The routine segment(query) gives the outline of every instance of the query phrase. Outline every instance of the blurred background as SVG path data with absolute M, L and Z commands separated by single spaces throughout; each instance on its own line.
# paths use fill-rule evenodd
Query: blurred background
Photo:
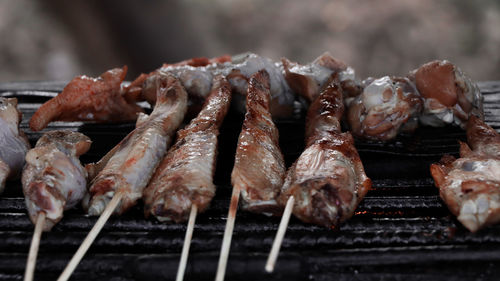
M 129 68 L 128 80 L 143 72 L 149 72 L 166 62 L 174 62 L 193 57 L 208 57 L 252 51 L 276 60 L 283 56 L 302 63 L 307 63 L 326 51 L 354 67 L 359 77 L 391 75 L 404 75 L 421 64 L 434 59 L 447 59 L 458 65 L 475 80 L 500 80 L 500 0 L 470 1 L 466 0 L 424 1 L 402 0 L 324 0 L 314 1 L 292 0 L 165 0 L 123 1 L 3 0 L 0 4 L 0 81 L 49 80 L 68 80 L 79 74 L 98 75 L 108 69 L 126 64 Z

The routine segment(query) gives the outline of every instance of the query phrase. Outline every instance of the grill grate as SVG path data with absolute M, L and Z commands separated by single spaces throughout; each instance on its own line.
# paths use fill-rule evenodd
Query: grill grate
M 390 144 L 360 141 L 356 144 L 368 175 L 374 181 L 374 187 L 359 206 L 354 217 L 336 230 L 304 224 L 292 217 L 285 237 L 275 273 L 271 275 L 264 273 L 264 264 L 280 219 L 240 212 L 237 216 L 226 280 L 424 280 L 469 280 L 494 280 L 500 273 L 500 226 L 493 226 L 472 235 L 456 221 L 441 201 L 429 173 L 429 165 L 439 160 L 444 153 L 458 155 L 458 140 L 465 141 L 465 134 L 459 128 L 419 128 L 414 136 L 401 136 Z M 174 280 L 184 237 L 185 224 L 163 224 L 152 219 L 144 220 L 141 204 L 120 217 L 112 217 L 74 273 L 72 280 L 150 280 L 156 278 Z M 186 280 L 214 280 L 230 195 L 229 179 L 242 117 L 231 111 L 221 130 L 219 154 L 215 182 L 218 186 L 217 194 L 209 210 L 197 218 L 186 274 Z M 19 181 L 7 183 L 6 191 L 0 198 L 0 280 L 21 280 L 33 231 L 33 227 L 26 214 Z M 35 276 L 37 280 L 55 280 L 97 219 L 83 214 L 81 208 L 66 212 L 64 219 L 49 233 L 43 233 Z M 17 97 L 24 116 L 21 126 L 33 144 L 43 134 L 29 131 L 27 121 L 39 105 L 62 89 L 64 83 L 45 83 L 0 83 L 0 95 Z M 93 139 L 92 149 L 80 159 L 85 163 L 96 161 L 134 128 L 134 124 L 117 124 L 109 125 L 54 122 L 45 130 L 62 129 L 78 130 Z M 303 119 L 278 120 L 281 146 L 289 166 L 303 150 Z M 485 97 L 486 122 L 500 130 L 500 82 L 484 82 L 479 85 Z

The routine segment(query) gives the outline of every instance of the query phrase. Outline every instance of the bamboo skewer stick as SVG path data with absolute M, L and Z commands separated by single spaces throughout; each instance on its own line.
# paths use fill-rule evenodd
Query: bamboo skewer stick
M 189 251 L 190 246 L 195 222 L 197 213 L 197 206 L 193 204 L 191 210 L 187 227 L 183 246 L 180 263 L 179 264 L 178 273 L 177 271 L 176 281 L 181 281 L 183 280 L 187 262 Z
M 288 200 L 282 217 L 280 223 L 278 230 L 269 255 L 266 263 L 265 270 L 269 273 L 273 273 L 274 269 L 279 253 L 283 240 L 285 234 L 287 229 L 291 214 L 293 210 L 294 201 L 295 201 L 293 196 L 290 196 Z
M 31 244 L 27 261 L 27 265 L 25 271 L 24 277 L 24 281 L 32 281 L 33 279 L 34 273 L 40 241 L 43 228 L 45 222 L 46 214 L 45 212 L 42 212 L 38 215 Z
M 108 204 L 96 223 L 80 246 L 79 248 L 60 276 L 57 280 L 60 281 L 64 281 L 68 280 L 71 275 L 93 242 L 102 229 L 105 224 L 114 211 L 121 201 L 123 194 L 121 193 L 116 193 Z
M 219 259 L 217 271 L 216 276 L 216 281 L 223 281 L 224 279 L 228 258 L 234 226 L 237 209 L 240 195 L 240 188 L 237 184 L 233 189 L 228 215 L 227 221 L 222 243 L 221 252 Z

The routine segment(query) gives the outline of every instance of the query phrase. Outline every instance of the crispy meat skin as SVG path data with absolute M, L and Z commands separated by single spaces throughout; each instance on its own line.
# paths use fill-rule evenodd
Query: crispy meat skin
M 288 171 L 279 199 L 280 204 L 284 206 L 290 196 L 294 196 L 295 200 L 293 214 L 303 221 L 329 227 L 335 227 L 352 216 L 357 206 L 371 186 L 371 181 L 366 175 L 362 164 L 354 144 L 354 140 L 350 134 L 341 132 L 339 120 L 345 110 L 342 101 L 342 90 L 337 81 L 332 81 L 311 105 L 308 112 L 306 126 L 306 148 Z
M 20 176 L 25 160 L 25 156 L 30 146 L 27 138 L 23 132 L 18 128 L 22 118 L 22 113 L 17 108 L 17 99 L 0 97 L 0 193 L 3 193 L 6 179 L 14 179 Z
M 146 216 L 153 215 L 162 221 L 173 221 L 177 223 L 187 220 L 193 204 L 197 206 L 199 212 L 203 212 L 209 205 L 215 193 L 216 188 L 213 182 L 217 152 L 217 138 L 221 124 L 229 108 L 231 97 L 231 87 L 228 81 L 222 76 L 215 76 L 212 90 L 198 116 L 191 121 L 188 126 L 177 133 L 177 141 L 171 148 L 156 170 L 144 192 L 145 212 Z
M 284 159 L 279 147 L 279 134 L 277 129 L 273 122 L 269 111 L 270 101 L 270 89 L 269 75 L 264 69 L 252 75 L 249 82 L 246 105 L 247 110 L 238 142 L 237 147 L 234 165 L 231 176 L 231 181 L 234 188 L 240 188 L 241 192 L 241 205 L 242 209 L 257 213 L 272 214 L 280 214 L 282 211 L 282 206 L 277 203 L 276 200 L 283 182 L 285 171 Z
M 70 82 L 66 86 L 60 94 L 46 102 L 35 112 L 30 121 L 30 128 L 34 131 L 38 131 L 44 128 L 52 121 L 84 121 L 107 122 L 123 122 L 135 120 L 138 113 L 143 111 L 134 101 L 125 99 L 121 90 L 121 83 L 125 77 L 128 68 L 127 67 L 111 69 L 105 72 L 98 78 L 92 78 L 85 76 L 80 76 L 76 77 Z
M 447 155 L 443 156 L 440 163 L 432 164 L 430 169 L 436 185 L 439 189 L 441 197 L 451 211 L 464 226 L 472 232 L 476 231 L 486 226 L 500 222 L 500 135 L 492 128 L 486 124 L 473 114 L 466 125 L 468 144 L 460 143 L 460 159 Z
M 81 201 L 86 193 L 87 175 L 85 170 L 78 159 L 79 156 L 87 151 L 90 147 L 91 142 L 89 138 L 81 133 L 68 131 L 52 131 L 43 135 L 37 142 L 36 147 L 27 152 L 26 159 L 27 163 L 24 168 L 22 178 L 23 190 L 28 211 L 29 217 L 34 224 L 40 212 L 46 212 L 46 218 L 43 230 L 48 231 L 63 217 L 63 211 L 73 207 Z
M 89 190 L 91 197 L 84 202 L 90 215 L 99 215 L 117 191 L 124 195 L 119 206 L 114 211 L 119 215 L 135 204 L 138 199 L 142 197 L 142 193 L 155 169 L 163 157 L 174 133 L 181 123 L 187 109 L 187 94 L 177 78 L 167 74 L 157 76 L 156 84 L 157 94 L 157 102 L 149 118 L 142 117 L 136 128 L 96 164 L 88 165 L 89 179 L 96 175 L 93 179 Z

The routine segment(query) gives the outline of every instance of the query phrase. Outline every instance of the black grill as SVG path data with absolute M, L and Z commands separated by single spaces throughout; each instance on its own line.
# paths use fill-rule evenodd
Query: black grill
M 469 233 L 449 212 L 440 199 L 429 173 L 429 165 L 439 160 L 443 154 L 458 155 L 458 140 L 465 141 L 465 133 L 457 127 L 421 128 L 413 135 L 402 135 L 389 144 L 361 141 L 355 142 L 367 173 L 374 183 L 372 189 L 358 208 L 354 217 L 337 229 L 330 229 L 304 224 L 293 217 L 288 228 L 274 275 L 265 273 L 264 265 L 280 219 L 240 212 L 237 216 L 226 280 L 482 280 L 497 280 L 500 273 L 500 225 L 487 228 L 475 234 Z M 142 203 L 122 216 L 111 218 L 73 275 L 71 280 L 173 280 L 177 270 L 186 224 L 164 224 L 143 217 Z M 230 175 L 242 117 L 231 111 L 223 126 L 220 138 L 220 147 L 215 182 L 218 186 L 217 194 L 209 210 L 197 217 L 185 280 L 210 280 L 214 279 L 230 198 Z M 34 225 L 27 218 L 19 180 L 7 184 L 6 191 L 0 198 L 0 280 L 22 280 Z M 97 218 L 86 216 L 80 208 L 66 212 L 64 219 L 50 232 L 43 234 L 35 274 L 35 280 L 55 280 L 92 226 Z M 29 131 L 27 122 L 38 106 L 63 88 L 64 83 L 0 83 L 0 95 L 19 98 L 19 108 L 24 112 L 22 127 L 33 144 L 43 134 Z M 55 122 L 45 130 L 62 129 L 78 130 L 93 139 L 91 151 L 80 159 L 85 163 L 96 161 L 133 129 L 135 124 L 113 124 L 109 125 Z M 277 121 L 282 149 L 289 166 L 303 150 L 303 118 Z M 485 97 L 486 122 L 500 130 L 500 82 L 484 82 L 479 85 Z

